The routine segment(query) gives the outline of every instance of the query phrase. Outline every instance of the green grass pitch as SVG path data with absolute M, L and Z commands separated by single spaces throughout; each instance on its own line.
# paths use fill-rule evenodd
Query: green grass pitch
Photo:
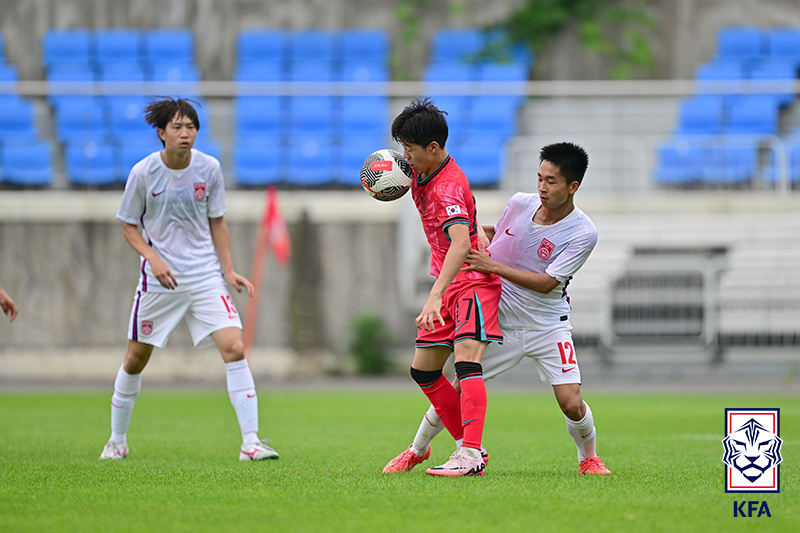
M 613 476 L 577 476 L 575 450 L 552 395 L 489 390 L 489 407 L 484 443 L 492 455 L 484 478 L 432 478 L 421 467 L 444 462 L 454 448 L 449 435 L 436 437 L 432 459 L 407 474 L 387 476 L 379 473 L 387 461 L 407 446 L 427 405 L 424 397 L 409 384 L 409 391 L 354 391 L 260 390 L 261 436 L 271 438 L 282 459 L 249 464 L 238 461 L 239 432 L 225 391 L 169 391 L 144 389 L 137 404 L 129 434 L 131 455 L 121 462 L 97 460 L 109 432 L 110 393 L 0 393 L 0 531 L 196 532 L 209 531 L 367 531 L 371 532 L 516 531 L 556 532 L 583 531 L 800 531 L 800 498 L 797 448 L 800 443 L 800 398 L 787 396 L 727 396 L 585 393 L 597 420 L 599 452 Z M 725 494 L 721 445 L 725 408 L 780 407 L 783 444 L 780 494 Z M 734 500 L 767 501 L 772 517 L 733 518 Z

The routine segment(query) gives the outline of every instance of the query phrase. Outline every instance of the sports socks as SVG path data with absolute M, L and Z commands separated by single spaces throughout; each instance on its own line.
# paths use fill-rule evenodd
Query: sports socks
M 457 361 L 454 366 L 461 386 L 460 404 L 463 421 L 463 437 L 462 450 L 469 447 L 473 450 L 463 450 L 471 455 L 475 455 L 479 458 L 487 405 L 487 395 L 482 371 L 482 367 L 480 363 L 465 361 Z
M 141 389 L 141 383 L 142 377 L 141 373 L 137 374 L 128 374 L 121 366 L 118 371 L 115 381 L 114 390 L 111 401 L 111 439 L 119 443 L 127 443 L 126 433 L 129 427 L 133 409 Z
M 427 451 L 433 439 L 445 428 L 441 422 L 439 417 L 436 413 L 435 409 L 432 404 L 425 414 L 421 422 L 412 444 L 412 451 L 418 455 L 424 455 Z
M 410 372 L 412 377 L 418 384 L 435 409 L 442 423 L 456 440 L 463 438 L 463 430 L 461 416 L 461 401 L 458 392 L 440 370 L 436 371 L 422 371 L 411 367 Z
M 572 437 L 577 447 L 578 455 L 578 461 L 581 462 L 588 458 L 595 457 L 596 453 L 595 444 L 596 433 L 593 420 L 592 412 L 588 405 L 584 400 L 583 404 L 586 408 L 586 412 L 583 418 L 579 421 L 574 421 L 565 416 L 567 430 Z
M 258 402 L 253 377 L 246 359 L 225 364 L 227 388 L 231 403 L 236 413 L 242 435 L 243 443 L 245 445 L 258 441 Z

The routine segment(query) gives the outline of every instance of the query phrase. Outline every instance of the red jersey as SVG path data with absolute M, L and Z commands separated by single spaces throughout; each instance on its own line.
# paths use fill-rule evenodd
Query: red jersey
M 412 186 L 412 196 L 420 215 L 424 231 L 431 250 L 431 274 L 437 278 L 450 245 L 447 229 L 454 224 L 465 224 L 469 227 L 470 244 L 473 249 L 478 249 L 477 214 L 474 196 L 471 191 L 465 174 L 452 158 L 448 155 L 440 165 L 428 176 L 423 180 L 415 170 Z M 460 271 L 454 280 L 484 279 L 493 275 L 472 271 Z

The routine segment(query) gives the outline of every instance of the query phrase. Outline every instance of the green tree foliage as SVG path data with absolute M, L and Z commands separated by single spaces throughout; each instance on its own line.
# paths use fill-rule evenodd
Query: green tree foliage
M 358 373 L 362 375 L 377 375 L 384 374 L 391 369 L 391 360 L 389 356 L 390 336 L 382 318 L 376 314 L 362 313 L 355 318 L 352 325 L 350 347 L 352 353 L 356 361 Z

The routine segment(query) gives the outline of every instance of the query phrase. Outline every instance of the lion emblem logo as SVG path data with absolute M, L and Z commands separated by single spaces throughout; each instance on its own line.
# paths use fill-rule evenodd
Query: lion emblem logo
M 726 465 L 739 471 L 749 482 L 754 483 L 767 471 L 778 465 L 782 460 L 780 452 L 782 441 L 779 437 L 753 418 L 751 418 L 736 430 L 732 432 L 723 439 L 724 452 L 723 461 Z

